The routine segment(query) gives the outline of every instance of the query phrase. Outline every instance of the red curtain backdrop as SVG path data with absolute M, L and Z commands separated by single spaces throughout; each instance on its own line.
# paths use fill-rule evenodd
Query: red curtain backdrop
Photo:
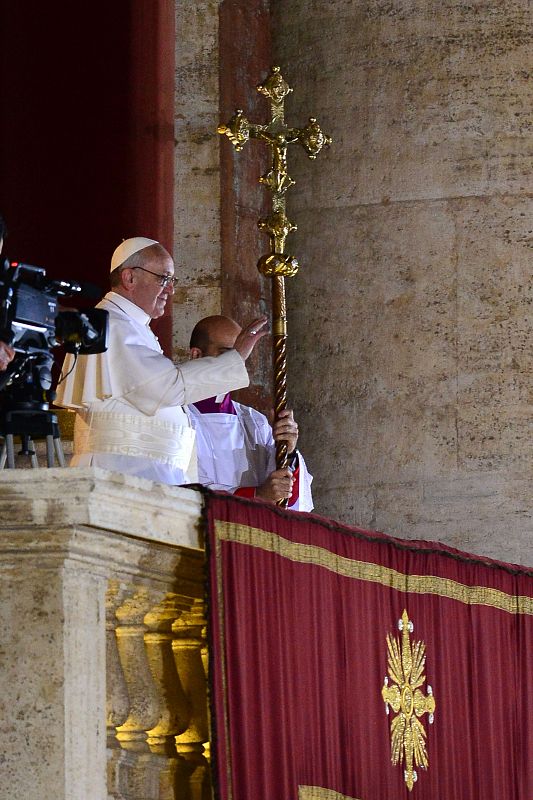
M 210 674 L 214 777 L 219 800 L 385 800 L 411 798 L 422 800 L 531 800 L 533 796 L 533 668 L 533 571 L 473 556 L 434 543 L 406 541 L 337 524 L 314 516 L 279 510 L 255 501 L 213 494 L 207 497 L 209 597 Z M 392 730 L 394 735 L 396 765 L 391 757 Z
M 108 290 L 110 258 L 121 239 L 141 234 L 158 240 L 173 253 L 174 148 L 175 10 L 174 0 L 93 0 L 89 4 L 47 3 L 40 0 L 0 1 L 0 212 L 5 218 L 9 232 L 2 256 L 46 268 L 48 277 L 90 282 L 103 294 Z M 154 328 L 166 353 L 172 353 L 171 302 Z M 96 299 L 77 299 L 67 304 L 83 308 L 95 305 Z

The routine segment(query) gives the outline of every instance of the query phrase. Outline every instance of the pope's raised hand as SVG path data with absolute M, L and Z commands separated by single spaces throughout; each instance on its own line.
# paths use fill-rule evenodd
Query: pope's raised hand
M 269 332 L 261 329 L 267 324 L 267 317 L 263 316 L 253 321 L 243 328 L 235 340 L 234 349 L 238 351 L 242 358 L 246 360 L 253 350 L 256 343 Z

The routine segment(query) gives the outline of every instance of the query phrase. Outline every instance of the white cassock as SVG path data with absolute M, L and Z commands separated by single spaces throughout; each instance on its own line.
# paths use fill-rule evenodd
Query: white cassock
M 275 445 L 270 424 L 264 415 L 252 408 L 233 401 L 236 414 L 220 413 L 201 413 L 194 405 L 188 408 L 193 425 L 196 428 L 199 482 L 212 489 L 233 492 L 242 487 L 256 487 L 261 485 L 276 468 Z M 303 456 L 298 451 L 299 461 L 299 497 L 290 509 L 310 512 L 313 508 L 311 489 L 312 476 L 308 472 Z
M 58 386 L 54 404 L 77 411 L 74 429 L 74 453 L 70 466 L 93 465 L 150 479 L 167 484 L 197 483 L 195 435 L 188 413 L 182 406 L 220 393 L 247 386 L 249 381 L 244 362 L 238 351 L 231 350 L 218 357 L 193 360 L 176 366 L 163 353 L 158 341 L 149 326 L 150 318 L 142 309 L 115 292 L 109 292 L 96 307 L 109 311 L 109 334 L 107 351 L 98 355 L 79 356 L 74 366 L 74 356 L 67 355 L 61 373 L 67 377 Z

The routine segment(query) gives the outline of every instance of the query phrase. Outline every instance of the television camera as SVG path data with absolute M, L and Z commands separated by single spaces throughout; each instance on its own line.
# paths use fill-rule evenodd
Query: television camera
M 60 345 L 68 354 L 85 355 L 104 352 L 107 348 L 108 328 L 108 312 L 100 309 L 76 310 L 61 310 L 58 301 L 60 297 L 87 296 L 90 285 L 67 280 L 48 280 L 44 268 L 5 259 L 0 265 L 0 339 L 15 349 L 15 357 L 4 372 L 0 372 L 0 433 L 7 438 L 20 434 L 23 441 L 23 452 L 28 453 L 28 436 L 47 436 L 53 427 L 56 435 L 57 419 L 49 410 L 49 404 L 56 398 L 52 389 L 54 356 L 52 350 Z
M 80 354 L 91 354 L 104 352 L 107 347 L 108 312 L 100 309 L 92 309 L 81 311 L 59 310 L 58 297 L 84 294 L 82 284 L 66 280 L 47 280 L 44 268 L 5 259 L 0 269 L 0 338 L 15 350 L 16 356 L 4 374 L 0 374 L 0 391 L 7 393 L 14 402 L 35 408 L 47 408 L 50 398 L 48 394 L 52 385 L 53 348 L 61 345 L 67 353 Z

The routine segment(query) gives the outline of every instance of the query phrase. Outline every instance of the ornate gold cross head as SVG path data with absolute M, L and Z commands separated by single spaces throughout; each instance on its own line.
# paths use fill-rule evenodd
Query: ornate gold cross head
M 293 91 L 283 77 L 279 67 L 274 66 L 263 84 L 257 86 L 258 91 L 270 100 L 272 120 L 267 124 L 253 124 L 245 117 L 242 109 L 238 109 L 228 123 L 218 127 L 218 132 L 227 136 L 239 152 L 251 137 L 264 141 L 270 146 L 272 155 L 272 165 L 268 172 L 260 177 L 259 181 L 273 193 L 272 212 L 267 218 L 259 221 L 258 225 L 269 236 L 271 244 L 271 253 L 259 259 L 258 268 L 264 275 L 294 276 L 298 269 L 298 261 L 292 256 L 284 255 L 285 241 L 288 233 L 297 228 L 287 218 L 285 212 L 285 193 L 295 182 L 287 172 L 287 148 L 289 144 L 297 142 L 302 146 L 310 159 L 315 159 L 322 147 L 331 145 L 331 138 L 323 133 L 315 117 L 309 117 L 309 122 L 304 128 L 291 128 L 286 125 L 284 119 L 284 104 L 286 96 Z

